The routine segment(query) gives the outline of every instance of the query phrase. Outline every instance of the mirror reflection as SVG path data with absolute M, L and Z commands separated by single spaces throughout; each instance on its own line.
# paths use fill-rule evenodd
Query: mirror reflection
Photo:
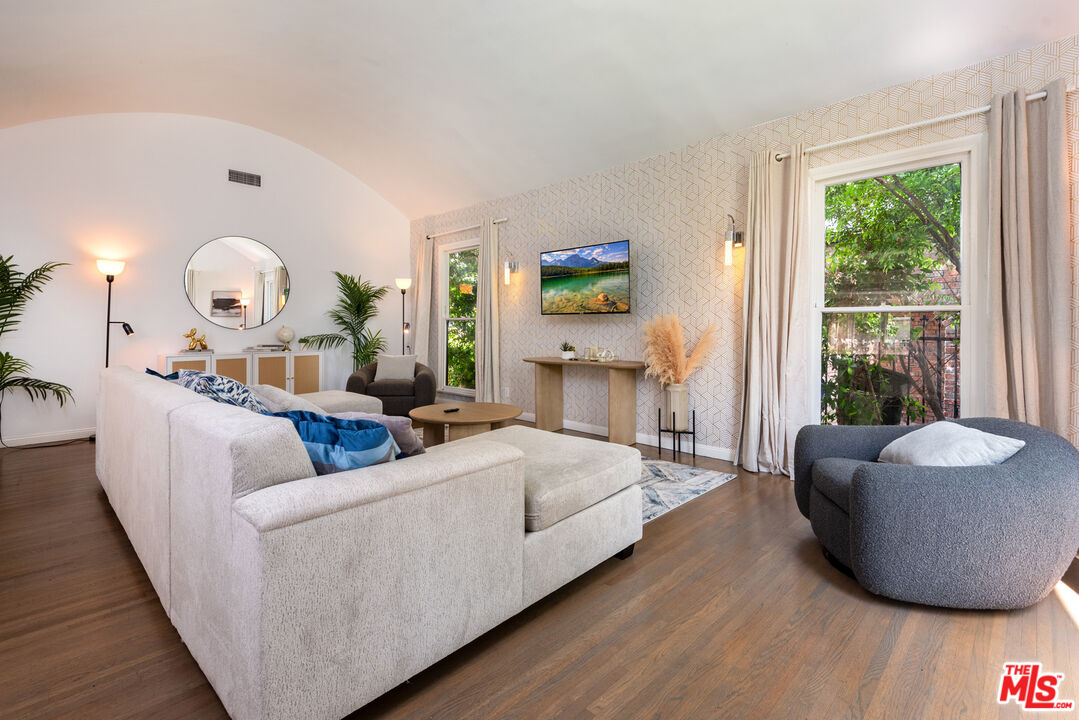
M 289 296 L 289 280 L 287 270 L 278 255 L 263 243 L 247 237 L 231 236 L 214 239 L 204 244 L 194 253 L 188 263 L 185 276 L 185 287 L 189 300 L 196 311 L 209 321 L 222 327 L 237 329 L 255 328 L 272 320 L 283 308 Z

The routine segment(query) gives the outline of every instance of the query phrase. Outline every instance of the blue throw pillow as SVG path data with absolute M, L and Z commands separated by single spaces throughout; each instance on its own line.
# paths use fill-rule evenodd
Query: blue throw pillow
M 195 392 L 221 403 L 233 405 L 247 409 L 257 413 L 268 413 L 268 409 L 251 391 L 247 386 L 233 379 L 218 375 L 192 370 L 185 369 L 179 371 L 178 384 Z
M 293 422 L 318 475 L 347 471 L 393 460 L 400 450 L 385 426 L 370 420 L 337 418 L 306 411 L 285 411 L 271 414 L 276 417 L 283 417 Z
M 179 371 L 177 371 L 164 375 L 150 368 L 145 369 L 146 374 L 168 381 L 173 382 L 177 381 L 179 376 Z

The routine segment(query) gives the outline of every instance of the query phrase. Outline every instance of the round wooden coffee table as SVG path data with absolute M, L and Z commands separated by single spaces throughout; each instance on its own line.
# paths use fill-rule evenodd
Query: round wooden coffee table
M 519 407 L 501 403 L 462 402 L 429 405 L 413 409 L 409 413 L 409 417 L 420 424 L 423 430 L 423 442 L 425 447 L 429 447 L 450 441 L 479 434 L 506 425 L 508 420 L 516 418 L 524 411 Z M 444 412 L 456 408 L 455 412 Z M 445 427 L 449 426 L 448 437 Z

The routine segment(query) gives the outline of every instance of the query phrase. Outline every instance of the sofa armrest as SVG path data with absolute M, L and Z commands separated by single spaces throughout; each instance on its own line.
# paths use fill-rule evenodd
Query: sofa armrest
M 884 447 L 897 438 L 920 426 L 838 426 L 806 425 L 799 430 L 795 444 L 794 487 L 797 504 L 803 515 L 808 518 L 812 465 L 816 460 L 827 457 L 837 457 L 868 461 L 875 461 Z
M 421 407 L 427 405 L 434 404 L 435 400 L 437 383 L 434 371 L 429 367 L 417 362 L 414 383 L 414 389 L 415 407 Z
M 519 473 L 523 452 L 503 443 L 484 441 L 471 443 L 466 447 L 447 446 L 432 452 L 365 468 L 278 484 L 240 498 L 233 503 L 233 510 L 260 532 L 266 532 L 410 492 L 505 465 L 507 473 Z
M 862 466 L 853 474 L 850 501 L 852 569 L 862 585 L 872 592 L 903 600 L 920 601 L 932 596 L 936 605 L 959 607 L 1012 608 L 1029 606 L 1046 594 L 1067 569 L 1079 544 L 1079 503 L 1075 468 L 1061 468 L 1058 475 L 1036 477 L 1016 466 L 932 467 L 875 463 Z
M 218 550 L 232 559 L 236 572 L 217 576 L 242 603 L 229 612 L 252 618 L 228 638 L 243 655 L 227 667 L 236 678 L 214 686 L 255 688 L 256 700 L 225 704 L 233 717 L 340 717 L 381 695 L 521 610 L 523 593 L 523 465 L 521 452 L 502 444 L 487 442 L 446 449 L 365 469 L 291 482 L 247 496 L 233 505 L 232 542 Z M 237 704 L 270 711 L 236 713 Z M 208 584 L 204 593 L 215 598 L 222 590 Z
M 365 395 L 367 387 L 374 379 L 376 373 L 377 363 L 371 363 L 362 367 L 351 374 L 347 381 L 346 386 L 347 391 Z

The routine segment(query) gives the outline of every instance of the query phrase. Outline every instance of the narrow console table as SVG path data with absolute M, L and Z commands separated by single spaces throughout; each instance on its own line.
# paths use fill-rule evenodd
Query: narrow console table
M 535 364 L 535 387 L 536 427 L 543 430 L 558 430 L 563 428 L 563 368 L 567 366 L 606 370 L 608 375 L 608 441 L 631 446 L 636 442 L 636 372 L 644 368 L 644 363 L 637 361 L 626 361 L 598 362 L 583 360 L 567 360 L 555 357 L 534 357 L 523 360 Z

